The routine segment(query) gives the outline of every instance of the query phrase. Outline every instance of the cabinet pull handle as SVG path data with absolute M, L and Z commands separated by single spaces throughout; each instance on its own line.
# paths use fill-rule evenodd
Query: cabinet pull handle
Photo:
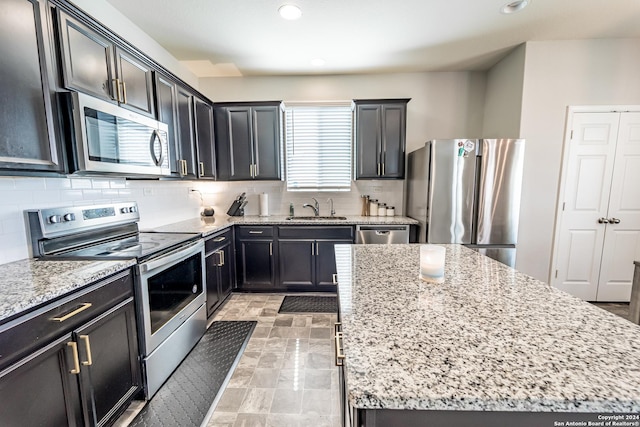
M 225 236 L 219 236 L 221 237 L 217 237 L 212 240 L 215 242 L 221 242 L 227 239 L 226 238 Z
M 602 217 L 598 219 L 598 223 L 602 224 L 606 224 L 610 222 L 609 221 L 607 218 Z
M 319 243 L 317 242 L 315 243 L 316 247 L 316 256 L 319 256 Z
M 92 364 L 92 356 L 90 343 L 89 336 L 87 335 L 80 335 L 79 338 L 84 341 L 87 354 L 87 360 L 82 362 L 83 367 L 84 366 L 91 366 Z
M 332 280 L 333 284 L 337 284 L 336 285 L 338 284 L 337 278 L 337 274 L 332 274 Z
M 220 250 L 221 258 L 221 265 L 219 266 L 224 266 L 225 264 L 225 253 L 223 249 L 221 252 Z
M 264 231 L 259 231 L 251 230 L 250 229 L 249 234 L 262 234 L 263 232 Z
M 269 244 L 269 251 L 271 257 L 273 254 L 273 245 L 271 241 Z
M 124 81 L 120 81 L 120 84 L 122 88 L 122 103 L 127 104 L 127 97 L 126 88 L 126 84 Z
M 379 177 L 381 170 L 380 163 L 378 163 L 377 166 L 377 174 Z
M 343 361 L 345 358 L 345 356 L 340 347 L 340 342 L 343 337 L 343 333 L 337 331 L 338 327 L 342 324 L 340 323 L 336 323 L 334 327 L 335 327 L 335 352 L 336 358 L 335 362 L 336 366 L 343 366 Z
M 315 243 L 312 243 L 312 256 L 315 256 Z
M 200 172 L 200 176 L 205 176 L 204 162 L 199 162 Z
M 59 317 L 55 317 L 51 319 L 52 321 L 59 322 L 63 322 L 68 319 L 91 307 L 93 303 L 82 303 L 78 308 L 70 312 L 65 315 Z
M 382 163 L 382 174 L 380 175 L 384 176 L 385 174 L 385 163 Z
M 186 176 L 187 174 L 187 164 L 186 160 L 182 159 L 180 160 L 181 174 L 182 176 Z
M 254 178 L 258 177 L 259 173 L 258 163 L 254 163 Z
M 79 374 L 80 372 L 80 367 L 78 354 L 77 343 L 73 341 L 67 343 L 67 346 L 71 347 L 73 355 L 74 367 L 73 369 L 69 370 L 69 373 L 74 374 Z
M 253 164 L 250 164 L 250 175 L 252 179 L 253 177 Z
M 613 217 L 608 219 L 609 223 L 614 224 L 618 224 L 622 221 L 621 220 Z
M 115 101 L 120 102 L 120 90 L 119 86 L 118 79 L 113 79 L 111 80 L 112 86 L 112 99 L 117 100 Z

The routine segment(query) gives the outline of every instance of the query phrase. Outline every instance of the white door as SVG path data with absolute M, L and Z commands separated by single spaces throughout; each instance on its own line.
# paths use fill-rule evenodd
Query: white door
M 599 282 L 596 301 L 630 301 L 631 289 L 634 267 L 633 261 L 640 260 L 640 113 L 621 113 L 619 127 L 607 217 L 609 222 L 606 226 Z
M 566 177 L 564 188 L 563 209 L 559 231 L 555 277 L 552 276 L 552 285 L 585 300 L 596 301 L 602 253 L 606 224 L 601 222 L 607 218 L 611 181 L 613 170 L 618 130 L 619 113 L 574 113 L 572 123 L 572 137 L 570 143 L 567 169 L 563 172 Z
M 572 117 L 572 136 L 569 148 L 569 157 L 565 174 L 563 209 L 558 233 L 555 275 L 552 279 L 552 285 L 587 301 L 629 301 L 633 271 L 633 260 L 640 260 L 640 189 L 637 184 L 640 180 L 640 113 L 574 113 Z

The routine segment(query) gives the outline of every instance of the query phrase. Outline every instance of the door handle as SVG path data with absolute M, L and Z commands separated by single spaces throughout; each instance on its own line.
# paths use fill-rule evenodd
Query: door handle
M 205 176 L 204 162 L 199 162 L 200 172 L 200 176 Z
M 69 371 L 72 374 L 79 374 L 80 372 L 80 367 L 78 353 L 77 344 L 75 341 L 67 342 L 67 346 L 71 347 L 73 355 L 74 367 L 74 368 Z
M 127 103 L 126 85 L 124 81 L 121 81 L 119 82 L 122 88 L 122 103 L 127 104 Z
M 83 367 L 84 366 L 91 366 L 92 364 L 92 356 L 89 337 L 88 335 L 80 335 L 79 338 L 84 341 L 87 355 L 87 360 L 82 362 Z
M 598 223 L 602 224 L 606 224 L 610 222 L 609 221 L 607 218 L 602 217 L 598 219 Z
M 337 284 L 336 285 L 338 284 L 337 275 L 338 274 L 332 274 L 332 280 L 333 284 Z
M 162 141 L 160 133 L 156 130 L 154 130 L 151 135 L 150 140 L 150 145 L 149 149 L 153 161 L 156 166 L 161 166 L 164 159 L 164 153 Z M 157 157 L 155 153 L 155 147 L 156 139 L 160 144 L 160 155 Z
M 621 221 L 622 220 L 613 217 L 608 219 L 609 223 L 615 224 L 619 224 Z

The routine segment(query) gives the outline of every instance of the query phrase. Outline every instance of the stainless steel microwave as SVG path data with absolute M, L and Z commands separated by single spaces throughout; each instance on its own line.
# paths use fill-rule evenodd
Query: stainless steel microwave
M 73 135 L 72 146 L 73 157 L 71 166 L 72 172 L 80 174 L 87 173 L 112 173 L 122 175 L 141 175 L 162 176 L 171 174 L 167 137 L 169 128 L 166 124 L 128 110 L 106 101 L 81 93 L 71 93 L 70 98 Z

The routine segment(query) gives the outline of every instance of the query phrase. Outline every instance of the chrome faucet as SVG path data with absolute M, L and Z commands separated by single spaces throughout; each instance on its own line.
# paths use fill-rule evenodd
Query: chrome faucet
M 309 207 L 313 209 L 314 210 L 314 214 L 315 216 L 319 216 L 319 205 L 318 201 L 314 198 L 311 199 L 314 201 L 314 205 L 308 204 L 303 204 L 303 208 Z
M 332 198 L 329 198 L 328 201 L 330 204 L 330 216 L 333 217 L 335 216 L 334 204 Z

